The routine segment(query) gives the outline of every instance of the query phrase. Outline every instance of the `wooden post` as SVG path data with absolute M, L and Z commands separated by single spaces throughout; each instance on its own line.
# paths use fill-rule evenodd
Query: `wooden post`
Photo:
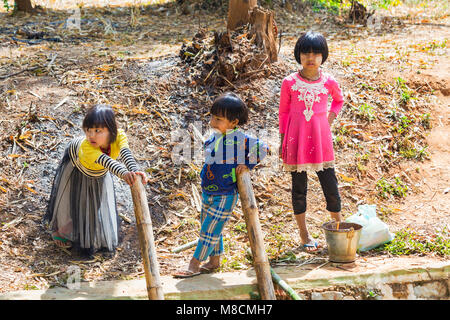
M 160 278 L 155 246 L 150 213 L 148 206 L 147 198 L 145 190 L 140 177 L 138 176 L 131 189 L 138 232 L 139 241 L 142 255 L 146 280 L 148 295 L 149 300 L 164 300 L 164 296 Z
M 275 292 L 271 276 L 270 265 L 265 250 L 263 238 L 259 218 L 258 209 L 251 182 L 249 171 L 247 170 L 237 175 L 237 185 L 247 228 L 252 255 L 260 294 L 262 300 L 276 300 Z

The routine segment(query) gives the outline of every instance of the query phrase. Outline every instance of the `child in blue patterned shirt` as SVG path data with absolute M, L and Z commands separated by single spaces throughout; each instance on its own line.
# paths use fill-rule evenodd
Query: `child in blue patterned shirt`
M 236 174 L 241 173 L 247 168 L 251 169 L 263 159 L 268 150 L 267 146 L 255 138 L 250 137 L 238 130 L 236 126 L 245 124 L 248 120 L 248 112 L 245 103 L 236 95 L 232 93 L 226 93 L 217 98 L 212 105 L 210 125 L 215 132 L 205 143 L 205 163 L 200 174 L 202 181 L 202 201 L 200 237 L 196 249 L 187 269 L 176 273 L 173 277 L 182 278 L 192 277 L 199 274 L 212 272 L 220 267 L 220 257 L 223 252 L 223 242 L 222 233 L 225 225 L 233 211 L 238 199 L 238 193 L 236 179 Z M 209 261 L 201 266 L 202 262 L 209 258 Z

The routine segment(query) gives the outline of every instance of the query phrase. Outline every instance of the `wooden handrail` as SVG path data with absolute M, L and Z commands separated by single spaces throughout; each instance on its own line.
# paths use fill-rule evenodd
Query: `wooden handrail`
M 139 176 L 131 187 L 131 191 L 133 200 L 139 241 L 140 245 L 146 279 L 148 296 L 149 300 L 164 300 L 164 296 L 159 271 L 159 265 L 157 261 L 156 251 L 152 227 L 152 223 L 145 190 L 140 178 Z

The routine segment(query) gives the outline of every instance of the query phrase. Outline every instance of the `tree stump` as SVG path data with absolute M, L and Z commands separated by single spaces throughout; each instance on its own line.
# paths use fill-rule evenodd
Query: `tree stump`
M 227 25 L 227 29 L 231 31 L 250 22 L 250 13 L 253 9 L 253 8 L 257 6 L 257 0 L 229 0 L 228 16 Z
M 250 15 L 250 23 L 252 27 L 252 31 L 256 36 L 256 41 L 259 46 L 265 49 L 267 55 L 270 63 L 277 61 L 278 53 L 276 46 L 277 32 L 277 28 L 275 23 L 273 11 L 267 10 L 260 7 L 254 7 Z
M 277 61 L 278 51 L 276 47 L 277 31 L 276 23 L 275 23 L 273 11 L 262 8 L 257 5 L 257 0 L 230 0 L 229 4 L 227 30 L 229 32 L 234 30 L 247 24 L 250 24 L 252 34 L 256 35 L 256 41 L 258 46 L 264 49 L 268 57 L 267 62 L 270 63 Z
M 354 0 L 352 0 L 352 3 L 351 8 L 349 12 L 349 19 L 352 23 L 356 22 L 365 24 L 367 22 L 367 18 L 371 15 L 368 11 L 365 6 L 358 2 Z
M 191 44 L 183 43 L 180 52 L 180 58 L 190 65 L 187 76 L 192 85 L 200 84 L 211 85 L 217 87 L 230 86 L 236 89 L 235 83 L 243 81 L 250 81 L 251 79 L 267 77 L 273 73 L 270 65 L 278 60 L 277 39 L 278 33 L 274 18 L 274 12 L 257 6 L 255 0 L 230 0 L 227 30 L 223 32 L 214 32 L 214 40 L 207 39 L 206 31 L 201 29 L 194 37 Z M 252 8 L 249 12 L 248 8 Z
M 33 7 L 31 3 L 31 0 L 15 0 L 15 3 L 18 11 L 26 12 L 29 13 L 33 12 Z

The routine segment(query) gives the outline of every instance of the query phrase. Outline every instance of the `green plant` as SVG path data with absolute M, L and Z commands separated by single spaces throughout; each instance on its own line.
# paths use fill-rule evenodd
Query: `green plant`
M 412 120 L 410 119 L 405 115 L 400 115 L 402 116 L 397 117 L 397 125 L 393 127 L 393 130 L 400 134 L 404 134 L 404 133 L 408 132 Z
M 348 128 L 344 126 L 343 126 L 339 127 L 337 134 L 338 133 L 340 135 L 344 136 L 348 134 L 349 132 Z
M 377 0 L 373 2 L 374 6 L 385 9 L 389 9 L 389 7 L 394 7 L 400 5 L 402 2 L 399 0 Z
M 183 228 L 185 226 L 191 227 L 195 227 L 200 224 L 198 219 L 192 218 L 184 218 L 186 219 L 182 219 L 180 223 L 179 228 Z
M 378 189 L 378 192 L 379 196 L 386 199 L 387 198 L 391 195 L 399 197 L 403 197 L 407 194 L 408 189 L 407 185 L 397 177 L 394 177 L 394 181 L 390 182 L 383 177 L 376 183 L 376 189 Z
M 370 151 L 369 153 L 362 154 L 358 153 L 355 154 L 356 162 L 357 169 L 361 172 L 363 172 L 367 171 L 367 167 L 365 166 L 369 160 L 370 155 Z
M 425 46 L 421 48 L 423 52 L 424 51 L 432 51 L 439 48 L 446 48 L 447 40 L 441 41 L 443 42 L 438 42 L 435 40 L 433 40 Z
M 246 267 L 245 265 L 240 262 L 236 260 L 234 260 L 229 263 L 229 267 L 235 270 L 245 269 Z
M 370 152 L 363 154 L 356 153 L 356 155 L 355 155 L 357 159 L 358 160 L 363 161 L 365 162 L 369 160 Z
M 337 134 L 334 139 L 334 140 L 337 145 L 342 147 L 346 145 L 347 141 L 347 138 L 339 134 Z
M 385 221 L 389 216 L 399 212 L 401 210 L 399 209 L 388 206 L 387 207 L 383 206 L 380 206 L 378 210 L 379 212 L 379 218 L 383 221 Z
M 401 101 L 404 105 L 405 104 L 410 100 L 411 100 L 412 96 L 411 97 L 412 91 L 408 90 L 402 90 L 401 93 Z
M 291 251 L 289 251 L 280 256 L 274 261 L 277 262 L 291 262 L 293 263 L 297 261 L 297 259 L 296 254 Z
M 199 175 L 197 171 L 191 168 L 190 168 L 186 175 L 187 180 L 191 181 L 195 181 Z
M 445 229 L 441 232 L 436 232 L 436 234 L 432 236 L 428 236 L 421 235 L 408 228 L 397 232 L 394 239 L 389 243 L 384 245 L 384 250 L 385 250 L 394 255 L 403 255 L 418 254 L 435 253 L 442 256 L 450 255 L 450 239 L 448 234 L 448 230 Z
M 275 224 L 270 227 L 270 232 L 266 239 L 268 245 L 267 248 L 267 252 L 270 259 L 278 259 L 284 253 L 290 242 L 290 236 L 284 232 L 285 228 L 284 222 L 279 224 Z
M 420 119 L 420 122 L 424 129 L 431 129 L 432 127 L 430 117 L 430 113 L 426 113 L 422 115 Z
M 351 3 L 351 1 L 347 0 L 309 0 L 309 1 L 312 5 L 313 11 L 317 12 L 323 9 L 325 9 L 333 13 L 338 13 L 341 9 L 350 7 Z
M 375 90 L 375 88 L 369 85 L 370 84 L 362 83 L 361 86 L 362 89 Z
M 363 104 L 356 108 L 353 108 L 356 110 L 357 116 L 370 122 L 371 121 L 375 119 L 375 113 L 373 109 L 373 106 L 369 105 L 366 103 Z
M 8 3 L 8 0 L 3 0 L 3 4 L 5 5 L 3 5 L 7 12 L 9 11 L 10 7 Z
M 234 230 L 239 232 L 246 233 L 247 231 L 246 225 L 245 222 L 239 222 L 241 223 L 236 224 L 234 228 Z
M 39 290 L 39 288 L 37 286 L 33 285 L 25 284 L 24 286 L 24 290 Z
M 402 157 L 406 158 L 407 159 L 416 159 L 421 161 L 429 157 L 429 153 L 427 151 L 427 146 L 420 148 L 422 147 L 417 147 L 416 143 L 411 142 L 411 136 L 407 136 L 400 140 L 394 145 L 396 145 L 396 149 Z
M 399 90 L 400 96 L 400 104 L 405 105 L 412 99 L 416 99 L 413 96 L 414 91 L 409 88 L 406 84 L 406 81 L 400 77 L 399 77 L 397 78 L 396 79 L 396 83 Z
M 341 64 L 343 67 L 347 67 L 350 66 L 350 62 L 349 61 L 344 59 L 345 60 L 341 60 Z
M 422 161 L 425 159 L 429 158 L 429 153 L 426 149 L 428 148 L 426 147 L 424 147 L 420 149 L 417 149 L 413 147 L 414 148 L 401 148 L 399 152 L 404 158 L 409 159 L 416 159 Z

